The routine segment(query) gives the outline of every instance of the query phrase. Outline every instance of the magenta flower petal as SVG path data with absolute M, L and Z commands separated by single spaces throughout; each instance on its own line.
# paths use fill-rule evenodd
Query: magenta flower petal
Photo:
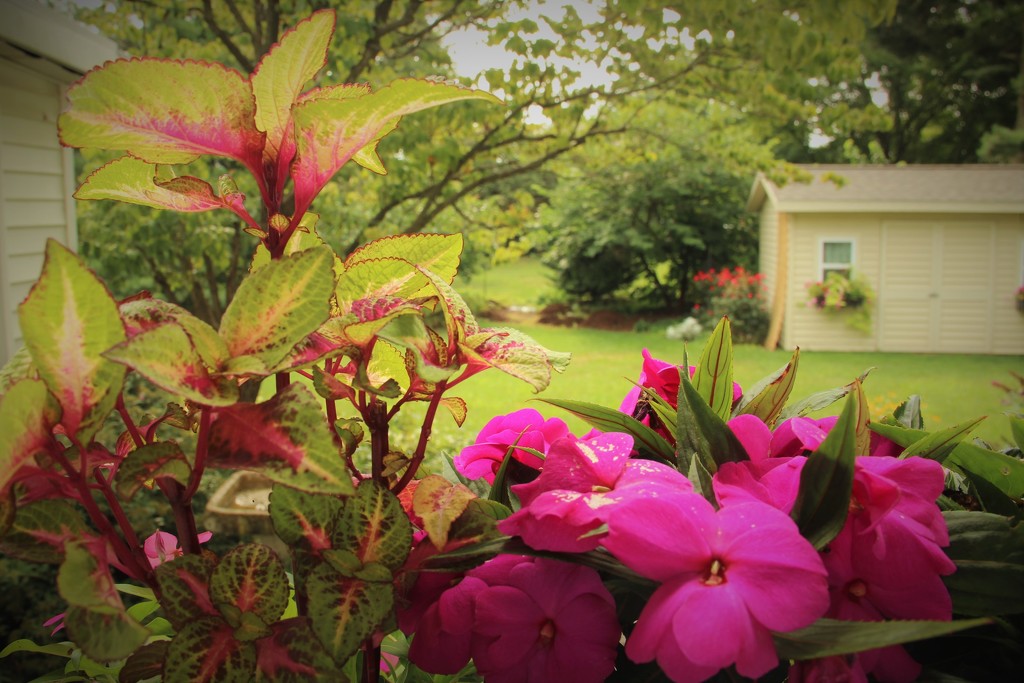
M 772 432 L 762 420 L 754 415 L 743 414 L 729 420 L 728 426 L 743 446 L 750 460 L 762 460 L 769 457 Z

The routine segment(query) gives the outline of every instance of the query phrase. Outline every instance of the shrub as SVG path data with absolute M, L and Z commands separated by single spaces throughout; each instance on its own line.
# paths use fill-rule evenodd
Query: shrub
M 713 326 L 719 317 L 728 317 L 731 321 L 734 339 L 739 342 L 750 343 L 759 343 L 767 333 L 769 318 L 764 296 L 763 275 L 749 272 L 740 265 L 734 268 L 712 269 L 696 273 L 691 286 L 691 299 L 693 303 L 693 313 L 704 326 Z

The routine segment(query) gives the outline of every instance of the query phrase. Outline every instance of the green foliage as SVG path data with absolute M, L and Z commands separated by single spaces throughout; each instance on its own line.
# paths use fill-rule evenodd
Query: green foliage
M 861 277 L 855 273 L 844 274 L 837 271 L 828 272 L 824 280 L 811 283 L 806 287 L 812 305 L 820 310 L 835 314 L 841 313 L 850 327 L 867 334 L 872 331 L 872 313 L 875 295 L 869 284 Z

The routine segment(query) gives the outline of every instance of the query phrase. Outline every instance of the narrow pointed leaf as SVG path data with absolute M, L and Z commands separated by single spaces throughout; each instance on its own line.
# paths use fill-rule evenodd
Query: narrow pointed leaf
M 330 315 L 330 298 L 334 290 L 334 281 L 332 268 L 333 253 L 328 247 L 317 247 L 270 263 L 251 274 L 240 286 L 221 320 L 220 331 L 232 357 L 251 355 L 256 357 L 268 368 L 272 368 L 286 357 L 293 347 L 318 328 Z
M 103 358 L 103 352 L 126 338 L 115 302 L 105 287 L 77 256 L 54 240 L 48 240 L 42 275 L 18 310 L 21 329 L 39 375 L 61 405 L 61 422 L 67 431 L 85 444 L 94 436 L 114 406 L 125 375 L 124 367 Z
M 601 431 L 626 433 L 632 436 L 638 448 L 659 459 L 669 462 L 674 461 L 674 452 L 672 447 L 665 439 L 648 427 L 620 411 L 595 404 L 572 400 L 544 398 L 538 400 L 569 412 Z
M 912 456 L 919 456 L 934 460 L 942 463 L 952 454 L 957 446 L 984 419 L 985 415 L 977 418 L 961 423 L 928 435 L 908 445 L 900 455 L 900 459 Z
M 288 580 L 283 563 L 269 546 L 257 544 L 245 544 L 234 549 L 225 555 L 213 571 L 210 581 L 210 596 L 216 606 L 227 604 L 234 606 L 244 614 L 251 613 L 257 616 L 265 625 L 274 622 L 283 614 L 288 602 L 289 592 Z
M 343 500 L 343 509 L 332 539 L 333 547 L 354 552 L 362 563 L 377 562 L 395 571 L 403 564 L 408 554 L 412 537 L 411 525 L 399 501 L 390 491 L 371 480 L 365 480 L 359 484 L 356 494 Z
M 759 418 L 768 425 L 772 426 L 782 411 L 795 385 L 799 360 L 799 348 L 797 348 L 787 364 L 771 375 L 749 389 L 735 410 L 735 415 L 750 414 Z
M 996 514 L 977 512 L 944 512 L 944 516 L 950 535 L 950 544 L 945 552 L 957 565 L 956 572 L 943 578 L 953 600 L 954 613 L 972 616 L 1024 613 L 1024 524 L 1014 523 L 1008 518 Z
M 858 395 L 862 390 L 859 382 L 854 382 L 853 389 L 838 420 L 817 450 L 809 456 L 801 472 L 800 483 L 797 496 L 791 513 L 803 536 L 819 550 L 826 546 L 841 530 L 847 517 L 853 482 L 856 453 L 856 430 L 860 417 L 861 402 Z
M 175 164 L 189 163 L 201 155 L 216 155 L 237 159 L 256 173 L 260 172 L 264 135 L 254 126 L 255 104 L 248 80 L 237 71 L 214 63 L 143 58 L 110 62 L 91 71 L 67 91 L 68 107 L 58 120 L 61 142 L 70 147 L 121 150 L 150 163 Z
M 51 431 L 60 419 L 60 413 L 45 384 L 40 380 L 24 379 L 15 384 L 0 399 L 0 498 L 6 498 L 9 483 L 23 465 L 33 462 L 36 455 L 47 453 L 48 445 L 55 441 Z
M 179 445 L 173 441 L 159 441 L 144 445 L 132 451 L 119 465 L 115 478 L 115 486 L 120 497 L 125 500 L 130 500 L 143 486 L 152 485 L 152 481 L 158 478 L 167 478 L 187 486 L 191 471 L 191 467 Z
M 184 329 L 176 323 L 168 323 L 139 334 L 106 352 L 107 358 L 132 368 L 158 386 L 179 396 L 207 406 L 227 406 L 238 402 L 238 384 L 229 378 L 214 376 Z
M 778 655 L 782 659 L 806 660 L 848 654 L 942 636 L 991 623 L 986 619 L 976 619 L 957 621 L 906 621 L 850 622 L 827 619 L 820 619 L 809 627 L 785 633 L 772 633 Z
M 421 479 L 413 496 L 413 510 L 423 521 L 423 526 L 431 542 L 439 551 L 446 545 L 452 524 L 467 508 L 476 497 L 469 489 L 459 484 L 454 484 L 438 475 L 431 475 Z
M 269 400 L 258 404 L 241 403 L 219 410 L 211 427 L 209 465 L 216 467 L 256 470 L 277 481 L 301 490 L 312 492 L 347 494 L 354 490 L 351 477 L 330 433 L 330 429 L 315 396 L 301 384 L 293 383 Z
M 693 386 L 710 407 L 713 413 L 724 421 L 729 419 L 732 411 L 733 393 L 733 350 L 730 323 L 728 317 L 723 317 L 716 326 L 704 347 L 692 379 Z
M 818 392 L 785 406 L 780 413 L 777 419 L 781 421 L 793 417 L 806 415 L 813 412 L 827 408 L 848 395 L 851 389 L 851 385 L 845 386 Z
M 483 92 L 425 80 L 400 79 L 377 91 L 358 98 L 341 100 L 328 98 L 312 99 L 299 104 L 293 109 L 297 154 L 292 171 L 297 211 L 304 211 L 330 178 L 360 149 L 379 140 L 382 131 L 400 117 L 424 109 L 459 100 L 474 99 L 497 102 L 493 96 Z
M 276 535 L 288 545 L 297 545 L 311 551 L 320 551 L 331 547 L 331 537 L 334 527 L 342 508 L 342 501 L 334 496 L 305 493 L 283 485 L 275 485 L 270 497 L 270 514 Z
M 727 462 L 741 462 L 749 459 L 748 454 L 733 432 L 718 414 L 714 412 L 690 381 L 686 372 L 680 372 L 680 382 L 677 400 L 678 409 L 676 430 L 677 440 L 675 461 L 679 470 L 689 476 L 692 458 L 699 459 L 704 469 L 713 475 L 721 465 Z
M 252 683 L 256 665 L 256 648 L 253 642 L 241 642 L 234 637 L 233 630 L 222 618 L 205 617 L 188 623 L 169 644 L 163 679 L 166 683 L 183 683 L 197 681 L 216 681 L 220 683 Z

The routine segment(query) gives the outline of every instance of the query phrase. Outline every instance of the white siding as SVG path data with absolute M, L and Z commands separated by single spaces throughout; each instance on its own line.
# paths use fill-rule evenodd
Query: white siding
M 54 238 L 74 248 L 76 244 L 73 207 L 69 198 L 73 183 L 70 151 L 62 149 L 58 143 L 56 123 L 61 103 L 64 84 L 0 57 L 0 363 L 5 362 L 21 344 L 16 310 L 40 272 L 46 238 Z

